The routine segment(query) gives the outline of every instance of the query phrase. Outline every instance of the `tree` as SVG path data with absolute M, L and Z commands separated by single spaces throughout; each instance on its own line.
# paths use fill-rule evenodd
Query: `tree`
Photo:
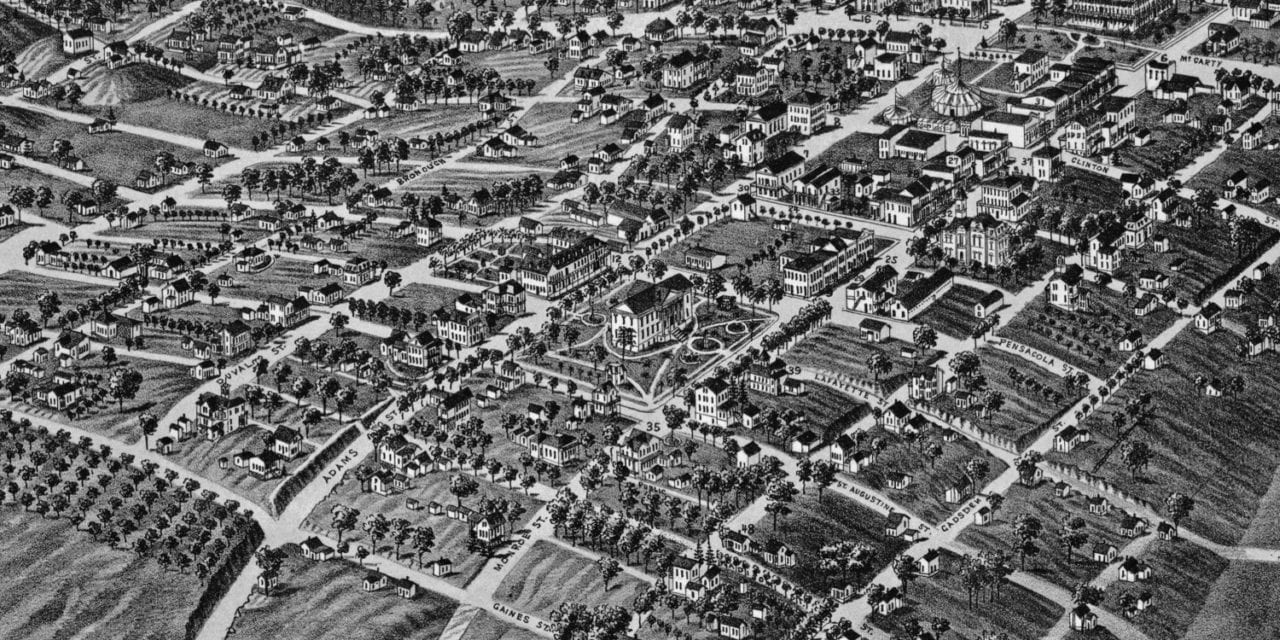
M 108 378 L 107 391 L 110 396 L 118 401 L 118 409 L 123 410 L 123 403 L 136 397 L 143 381 L 143 375 L 130 367 L 115 369 Z
M 284 550 L 263 545 L 255 554 L 255 560 L 258 566 L 262 571 L 263 575 L 269 579 L 263 580 L 264 588 L 264 596 L 270 597 L 270 588 L 274 581 L 272 578 L 277 577 L 286 557 Z
M 479 486 L 477 481 L 470 476 L 462 474 L 456 474 L 450 478 L 449 491 L 456 497 L 458 506 L 461 506 L 463 499 L 467 498 L 477 493 Z
M 1039 551 L 1037 543 L 1043 532 L 1043 524 L 1037 517 L 1027 514 L 1022 514 L 1014 519 L 1013 531 L 1015 538 L 1013 545 L 1015 551 L 1018 555 L 1021 566 L 1025 569 L 1025 564 L 1027 557 L 1037 555 Z
M 402 282 L 402 278 L 401 274 L 395 271 L 386 271 L 383 276 L 383 281 L 388 289 L 388 295 L 394 297 L 394 290 L 399 287 Z
M 338 507 L 333 511 L 331 523 L 332 528 L 337 532 L 337 542 L 341 546 L 344 533 L 355 529 L 359 522 L 360 514 L 359 510 L 347 507 Z
M 411 542 L 419 568 L 422 568 L 422 555 L 429 552 L 434 548 L 436 541 L 436 536 L 434 530 L 430 527 L 420 526 L 413 529 L 411 538 Z
M 878 383 L 881 376 L 886 375 L 891 371 L 892 364 L 888 357 L 884 353 L 876 352 L 869 357 L 866 362 L 867 369 L 873 376 L 875 381 Z
M 158 428 L 158 419 L 152 412 L 143 412 L 138 419 L 141 430 L 144 436 L 144 449 L 149 450 L 149 438 L 155 434 Z
M 1132 479 L 1136 479 L 1138 472 L 1144 470 L 1153 458 L 1153 452 L 1146 442 L 1130 440 L 1125 442 L 1121 449 L 1121 460 L 1125 466 L 1129 469 Z
M 893 568 L 895 573 L 901 582 L 903 595 L 906 595 L 910 583 L 919 577 L 919 566 L 915 558 L 905 553 L 896 558 Z
M 935 348 L 937 344 L 937 333 L 933 328 L 927 325 L 919 325 L 913 332 L 913 343 L 916 348 L 916 353 L 913 357 L 913 366 L 918 358 L 919 353 L 931 350 Z
M 1195 504 L 1194 499 L 1188 496 L 1178 492 L 1173 492 L 1165 499 L 1165 514 L 1173 521 L 1175 532 L 1177 531 L 1181 522 L 1193 511 Z
M 772 527 L 776 530 L 779 517 L 787 515 L 790 511 L 789 504 L 793 502 L 798 492 L 795 486 L 792 482 L 780 479 L 773 479 L 766 487 L 766 512 L 772 516 Z
M 1072 561 L 1072 554 L 1074 550 L 1085 544 L 1088 540 L 1085 521 L 1079 517 L 1069 517 L 1065 518 L 1059 531 L 1059 541 L 1064 550 L 1068 564 Z
M 604 584 L 604 591 L 607 592 L 610 587 L 610 582 L 621 573 L 622 568 L 619 562 L 613 557 L 603 556 L 597 560 L 596 564 Z

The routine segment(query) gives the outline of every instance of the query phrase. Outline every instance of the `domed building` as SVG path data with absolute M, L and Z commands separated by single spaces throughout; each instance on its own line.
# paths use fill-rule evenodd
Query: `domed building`
M 917 119 L 915 115 L 901 104 L 899 93 L 895 90 L 893 105 L 884 110 L 882 113 L 883 118 L 891 125 L 910 125 L 915 123 Z
M 963 81 L 962 64 L 962 57 L 958 52 L 953 71 L 941 70 L 933 76 L 934 82 L 930 105 L 933 111 L 939 116 L 951 118 L 965 118 L 978 112 L 984 107 L 978 91 Z

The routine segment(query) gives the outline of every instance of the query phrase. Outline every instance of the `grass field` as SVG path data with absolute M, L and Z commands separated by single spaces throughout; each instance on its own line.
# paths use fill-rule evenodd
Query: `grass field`
M 981 372 L 987 383 L 985 389 L 995 391 L 1003 395 L 1005 403 L 998 411 L 984 417 L 978 404 L 966 409 L 957 408 L 953 400 L 954 394 L 946 394 L 936 403 L 950 413 L 963 416 L 982 428 L 1019 442 L 1032 438 L 1048 426 L 1059 413 L 1073 404 L 1082 395 L 1077 389 L 1067 389 L 1060 377 L 1028 362 L 1019 356 L 1000 349 L 984 345 L 975 352 L 981 360 Z M 984 391 L 973 392 L 976 402 L 981 403 Z M 1012 371 L 1018 376 L 1017 381 L 1010 375 Z
M 425 283 L 413 282 L 395 291 L 394 297 L 387 299 L 387 304 L 396 307 L 410 309 L 416 312 L 420 310 L 428 314 L 444 306 L 452 306 L 457 297 L 466 291 L 455 289 Z
M 158 563 L 125 550 L 117 550 L 95 541 L 86 533 L 75 531 L 66 519 L 45 519 L 7 504 L 0 511 L 0 539 L 5 540 L 0 567 L 7 579 L 0 595 L 0 623 L 4 636 L 34 640 L 59 640 L 67 638 L 135 638 L 139 640 L 167 640 L 184 637 L 186 621 L 204 588 L 194 575 L 163 570 Z
M 1147 249 L 1138 252 L 1138 259 L 1126 262 L 1113 274 L 1117 279 L 1138 284 L 1137 274 L 1144 269 L 1154 269 L 1170 277 L 1171 285 L 1180 296 L 1193 301 L 1202 288 L 1233 269 L 1241 258 L 1237 254 L 1231 242 L 1231 233 L 1226 223 L 1216 218 L 1190 228 L 1184 228 L 1173 225 L 1162 225 L 1159 232 L 1167 236 L 1170 241 L 1171 251 L 1163 254 Z M 1175 272 L 1167 266 L 1176 259 L 1186 260 L 1180 271 Z M 1267 245 L 1273 244 L 1278 236 L 1269 231 L 1272 235 L 1263 242 Z M 1243 269 L 1245 264 L 1235 269 Z
M 944 494 L 947 488 L 963 477 L 959 470 L 969 461 L 975 458 L 985 460 L 991 468 L 985 479 L 995 478 L 1008 467 L 1004 462 L 990 455 L 978 445 L 964 437 L 949 443 L 944 443 L 936 430 L 922 432 L 919 444 L 909 444 L 881 428 L 877 427 L 867 431 L 867 444 L 878 437 L 891 445 L 880 454 L 877 462 L 854 476 L 857 481 L 883 493 L 933 524 L 939 523 L 951 515 L 959 505 L 945 501 Z M 913 477 L 911 484 L 903 490 L 889 488 L 887 482 L 889 473 L 906 473 Z M 924 447 L 935 442 L 942 446 L 943 456 L 931 464 L 922 454 Z
M 1236 143 L 1228 146 L 1212 163 L 1187 181 L 1186 186 L 1193 189 L 1208 188 L 1220 191 L 1227 177 L 1239 170 L 1245 170 L 1250 176 L 1250 183 L 1264 178 L 1275 184 L 1280 177 L 1280 151 L 1261 148 L 1246 151 Z M 1274 216 L 1280 215 L 1280 206 L 1273 199 L 1258 207 Z M 1266 140 L 1277 135 L 1276 127 L 1272 124 L 1267 129 Z
M 45 77 L 72 60 L 64 54 L 61 47 L 61 39 L 55 34 L 51 36 L 39 38 L 17 53 L 15 65 L 28 78 L 36 78 Z
M 261 301 L 272 295 L 284 296 L 291 299 L 296 296 L 298 286 L 322 286 L 336 281 L 348 295 L 353 291 L 354 287 L 343 283 L 339 277 L 327 275 L 314 275 L 313 262 L 280 256 L 276 256 L 267 268 L 258 272 L 238 272 L 233 265 L 227 265 L 209 274 L 210 280 L 215 280 L 223 274 L 229 274 L 234 280 L 234 284 L 223 289 L 222 296 Z
M 884 521 L 883 517 L 828 489 L 819 504 L 816 494 L 799 495 L 790 506 L 792 514 L 778 518 L 777 529 L 773 528 L 772 517 L 767 515 L 755 524 L 751 536 L 759 546 L 774 538 L 785 542 L 797 556 L 797 565 L 790 567 L 771 567 L 776 571 L 793 582 L 816 593 L 824 594 L 834 587 L 841 587 L 847 584 L 864 584 L 907 547 L 900 539 L 889 539 L 884 536 Z M 866 543 L 875 549 L 875 557 L 864 570 L 850 573 L 847 579 L 837 572 L 822 570 L 819 565 L 821 547 L 843 540 L 853 540 Z
M 192 471 L 193 475 L 215 482 L 255 502 L 261 507 L 266 505 L 269 497 L 276 487 L 313 452 L 314 447 L 304 444 L 302 453 L 296 459 L 285 461 L 286 475 L 272 480 L 261 480 L 249 473 L 247 468 L 235 467 L 230 460 L 235 454 L 246 450 L 260 453 L 264 447 L 262 437 L 270 431 L 253 426 L 246 426 L 213 442 L 198 436 L 183 442 L 174 443 L 174 452 L 167 456 L 175 462 Z M 229 463 L 226 469 L 219 469 L 219 458 L 226 458 Z M 278 411 L 272 424 L 284 424 L 278 417 Z M 293 428 L 302 429 L 301 424 L 293 424 Z M 156 444 L 154 436 L 150 443 Z
M 1118 580 L 1108 587 L 1103 600 L 1108 604 L 1116 604 L 1123 593 L 1136 596 L 1148 590 L 1152 595 L 1153 609 L 1139 614 L 1132 621 L 1152 639 L 1202 638 L 1196 635 L 1186 635 L 1187 631 L 1204 605 L 1215 582 L 1228 566 L 1228 562 L 1205 548 L 1184 542 L 1162 542 L 1156 541 L 1140 559 L 1151 567 L 1152 576 L 1148 581 L 1133 583 Z M 1113 610 L 1120 611 L 1118 604 Z
M 908 619 L 915 618 L 926 624 L 938 616 L 950 622 L 950 638 L 977 640 L 1003 633 L 1013 638 L 1041 638 L 1065 613 L 1063 606 L 1016 584 L 1004 584 L 993 602 L 982 598 L 973 606 L 969 605 L 967 592 L 960 575 L 960 557 L 945 550 L 939 562 L 939 571 L 932 576 L 919 578 L 909 585 L 905 600 L 907 605 L 888 616 L 877 619 L 877 625 L 898 631 Z
M 503 159 L 476 159 L 476 161 L 498 164 L 511 163 L 551 169 L 558 169 L 560 160 L 572 153 L 584 158 L 606 144 L 616 142 L 625 149 L 627 145 L 619 141 L 629 117 L 609 125 L 600 125 L 598 118 L 589 118 L 575 124 L 569 124 L 569 117 L 576 107 L 572 102 L 536 103 L 526 111 L 518 121 L 519 125 L 540 139 L 539 147 L 518 147 L 515 158 Z
M 71 279 L 54 278 L 23 271 L 14 270 L 0 274 L 0 313 L 7 317 L 11 316 L 14 310 L 25 309 L 38 320 L 39 314 L 36 304 L 36 298 L 48 290 L 56 293 L 60 303 L 60 311 L 70 310 L 108 290 L 103 286 L 81 282 Z
M 1198 613 L 1187 629 L 1185 637 L 1201 640 L 1233 640 L 1250 636 L 1259 629 L 1280 629 L 1280 611 L 1274 605 L 1280 598 L 1280 565 L 1272 563 L 1232 562 L 1212 585 Z
M 123 408 L 113 399 L 106 397 L 102 404 L 76 418 L 73 423 L 80 428 L 101 433 L 127 443 L 137 442 L 142 439 L 142 434 L 137 425 L 138 416 L 143 412 L 149 412 L 157 416 L 163 416 L 184 397 L 191 393 L 201 382 L 190 376 L 186 366 L 172 363 L 136 358 L 122 352 L 115 366 L 129 366 L 143 374 L 143 381 L 134 398 L 123 403 Z M 80 370 L 87 373 L 104 376 L 104 385 L 109 369 L 99 357 L 80 361 Z M 43 407 L 29 407 L 19 404 L 21 408 L 39 416 L 57 420 L 65 419 L 65 414 L 53 412 Z
M 119 226 L 99 232 L 98 236 L 109 237 L 117 237 L 139 242 L 149 242 L 154 239 L 161 240 L 160 248 L 173 251 L 190 243 L 218 245 L 225 241 L 234 241 L 246 245 L 255 243 L 268 235 L 267 231 L 248 224 L 241 224 L 227 223 L 220 220 L 190 220 L 184 221 L 170 220 L 148 221 L 125 228 Z M 229 224 L 233 233 L 225 236 L 220 232 L 223 224 Z M 239 238 L 231 234 L 240 231 Z
M 1167 364 L 1159 370 L 1138 374 L 1083 424 L 1093 434 L 1093 442 L 1069 454 L 1051 453 L 1049 458 L 1095 472 L 1127 491 L 1161 505 L 1171 490 L 1195 496 L 1196 507 L 1184 525 L 1216 542 L 1236 545 L 1243 537 L 1275 540 L 1275 532 L 1250 527 L 1256 516 L 1266 522 L 1280 506 L 1280 494 L 1268 491 L 1280 460 L 1280 434 L 1264 427 L 1280 409 L 1280 396 L 1274 392 L 1280 384 L 1280 370 L 1275 367 L 1274 354 L 1243 362 L 1234 352 L 1238 337 L 1225 330 L 1208 337 L 1188 328 L 1164 348 Z M 1135 480 L 1121 462 L 1118 453 L 1107 455 L 1121 436 L 1111 417 L 1137 394 L 1151 394 L 1151 420 L 1127 438 L 1146 442 L 1155 455 L 1148 468 Z M 1226 380 L 1239 374 L 1247 381 L 1242 394 L 1217 398 L 1205 396 L 1195 385 L 1196 376 Z
M 712 223 L 694 232 L 669 248 L 657 257 L 673 267 L 685 268 L 685 256 L 691 249 L 700 248 L 719 252 L 726 256 L 725 266 L 717 271 L 727 278 L 743 269 L 757 282 L 770 278 L 781 279 L 776 256 L 788 250 L 799 249 L 824 234 L 824 230 L 817 227 L 793 225 L 789 231 L 774 229 L 770 221 L 761 219 L 740 221 L 726 219 Z
M 16 54 L 40 39 L 58 35 L 58 29 L 29 16 L 23 12 L 11 7 L 0 7 L 0 41 L 6 42 L 6 47 Z
M 539 640 L 543 637 L 525 628 L 511 625 L 493 615 L 486 612 L 481 612 L 471 622 L 461 636 L 460 640 Z
M 1091 550 L 1095 544 L 1108 544 L 1122 549 L 1126 540 L 1116 532 L 1121 519 L 1116 508 L 1107 516 L 1090 513 L 1085 497 L 1077 493 L 1066 499 L 1055 497 L 1052 483 L 1043 483 L 1034 489 L 1015 483 L 1005 494 L 1005 503 L 995 514 L 991 523 L 985 526 L 970 525 L 961 534 L 958 541 L 978 549 L 1014 553 L 1013 563 L 1016 568 L 1020 560 L 1013 551 L 1015 541 L 1013 524 L 1019 516 L 1028 515 L 1037 518 L 1043 526 L 1044 532 L 1037 543 L 1040 550 L 1038 555 L 1026 557 L 1025 569 L 1069 590 L 1077 581 L 1089 581 L 1105 568 L 1101 563 L 1093 560 Z M 1074 550 L 1071 559 L 1067 559 L 1065 548 L 1059 542 L 1057 533 L 1064 519 L 1078 517 L 1086 523 L 1087 540 L 1083 546 Z
M 454 572 L 449 579 L 464 585 L 483 568 L 486 558 L 466 550 L 469 529 L 468 525 L 443 515 L 431 516 L 424 511 L 411 511 L 405 505 L 406 498 L 415 498 L 424 506 L 434 501 L 444 505 L 456 504 L 457 500 L 449 490 L 449 478 L 459 472 L 436 472 L 413 480 L 410 488 L 402 493 L 384 497 L 372 492 L 362 492 L 354 473 L 345 474 L 343 484 L 316 506 L 306 520 L 306 526 L 332 534 L 330 528 L 330 513 L 335 506 L 344 505 L 357 509 L 364 513 L 381 513 L 390 519 L 405 518 L 415 525 L 430 525 L 436 533 L 437 543 L 432 556 L 450 558 L 454 564 Z M 513 491 L 487 481 L 487 476 L 478 477 L 479 489 L 477 494 L 466 499 L 463 505 L 474 506 L 483 497 L 514 500 L 526 509 L 519 522 L 512 523 L 511 529 L 517 531 L 524 527 L 540 505 L 535 499 L 525 496 L 518 490 Z M 367 544 L 366 534 L 361 531 L 348 532 L 345 539 Z M 379 550 L 389 556 L 392 552 L 392 548 L 385 541 Z M 402 549 L 405 563 L 411 560 L 406 550 Z
M 364 592 L 361 587 L 362 578 L 376 567 L 343 560 L 315 562 L 302 559 L 294 545 L 288 545 L 289 553 L 282 570 L 279 586 L 267 598 L 256 592 L 241 610 L 234 626 L 237 637 L 256 638 L 306 638 L 316 640 L 342 640 L 349 638 L 352 624 L 360 626 L 360 636 L 369 640 L 434 640 L 440 636 L 458 606 L 457 602 L 420 587 L 418 596 L 413 600 L 402 599 L 391 587 L 375 592 Z M 402 577 L 392 568 L 381 568 L 394 578 Z
M 9 132 L 27 136 L 35 141 L 38 159 L 45 159 L 53 139 L 68 139 L 73 147 L 72 153 L 83 159 L 87 166 L 87 173 L 97 177 L 111 180 L 121 186 L 132 187 L 139 171 L 154 169 L 154 157 L 161 152 L 170 152 L 181 162 L 207 163 L 218 166 L 230 158 L 207 158 L 198 151 L 146 137 L 120 132 L 90 135 L 85 125 L 64 121 L 42 114 L 15 107 L 0 107 L 0 119 L 6 123 Z M 170 179 L 170 185 L 176 180 Z
M 590 606 L 601 604 L 629 607 L 638 595 L 645 590 L 648 584 L 624 572 L 611 582 L 607 590 L 594 561 L 550 541 L 538 540 L 516 567 L 510 568 L 495 592 L 495 598 L 515 608 L 544 618 L 564 601 L 581 602 Z
M 889 374 L 879 379 L 889 392 L 906 383 L 908 375 L 915 366 L 926 366 L 942 355 L 936 351 L 922 354 L 917 358 L 902 355 L 901 349 L 911 345 L 895 337 L 883 343 L 872 343 L 862 340 L 860 332 L 855 328 L 834 324 L 829 324 L 822 327 L 791 348 L 785 356 L 789 364 L 843 374 L 872 383 L 874 379 L 866 364 L 873 354 L 883 354 L 890 360 L 892 367 Z
M 954 285 L 944 296 L 931 305 L 915 319 L 918 323 L 930 326 L 939 333 L 958 338 L 967 339 L 979 321 L 973 314 L 974 306 L 987 292 L 974 287 L 963 285 Z
M 1107 377 L 1131 355 L 1118 350 L 1118 344 L 1125 333 L 1131 329 L 1140 331 L 1146 341 L 1152 339 L 1173 323 L 1177 314 L 1167 307 L 1158 306 L 1156 311 L 1143 317 L 1135 316 L 1132 311 L 1132 301 L 1113 289 L 1102 287 L 1090 282 L 1083 285 L 1089 292 L 1089 310 L 1084 312 L 1067 312 L 1047 304 L 1046 293 L 1041 293 L 997 332 L 998 336 L 1042 352 L 1057 360 L 1049 365 L 1055 367 L 1065 365 L 1085 371 L 1097 377 Z
M 388 117 L 371 120 L 359 120 L 338 130 L 354 134 L 357 129 L 374 129 L 382 136 L 395 136 L 407 140 L 414 137 L 426 137 L 437 133 L 446 134 L 465 125 L 479 120 L 482 115 L 475 104 L 464 102 L 460 104 L 452 103 L 428 104 L 426 109 L 413 112 L 397 112 Z M 335 148 L 329 153 L 341 154 L 342 150 L 336 147 L 338 136 L 336 132 L 328 137 Z M 356 149 L 352 147 L 346 152 L 355 156 Z M 481 142 L 485 139 L 477 136 L 477 142 Z M 427 152 L 414 152 L 422 155 Z

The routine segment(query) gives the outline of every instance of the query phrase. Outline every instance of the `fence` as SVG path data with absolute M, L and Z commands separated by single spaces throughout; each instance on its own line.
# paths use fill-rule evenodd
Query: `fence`
M 975 425 L 966 418 L 954 415 L 942 409 L 919 402 L 915 402 L 912 406 L 915 410 L 929 418 L 946 424 L 952 428 L 974 439 L 1012 454 L 1017 454 L 1020 450 L 1017 442 L 1009 438 L 989 432 Z
M 321 471 L 350 445 L 362 433 L 356 426 L 350 425 L 326 445 L 324 449 L 301 466 L 295 473 L 285 480 L 271 496 L 266 509 L 274 516 L 279 515 L 299 492 L 309 484 Z

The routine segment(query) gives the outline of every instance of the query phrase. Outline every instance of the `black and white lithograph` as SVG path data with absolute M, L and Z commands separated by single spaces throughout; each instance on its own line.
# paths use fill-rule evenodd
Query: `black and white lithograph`
M 1280 0 L 0 0 L 0 638 L 32 640 L 1234 640 L 1280 634 L 1280 182 Z

